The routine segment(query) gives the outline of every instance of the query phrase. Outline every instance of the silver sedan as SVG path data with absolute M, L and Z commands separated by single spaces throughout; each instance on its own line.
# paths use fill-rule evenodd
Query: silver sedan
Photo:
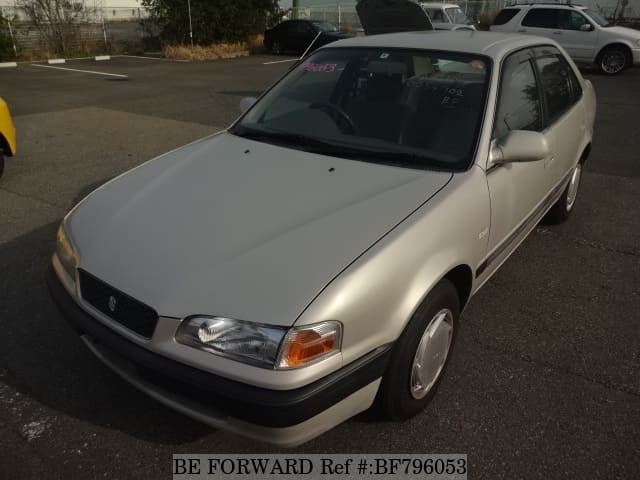
M 595 113 L 595 92 L 562 49 L 552 41 L 534 37 L 470 31 L 387 34 L 355 38 L 328 45 L 301 61 L 259 99 L 244 99 L 245 113 L 228 129 L 161 156 L 105 184 L 78 204 L 62 221 L 48 281 L 54 299 L 89 348 L 114 371 L 156 399 L 210 425 L 281 445 L 299 445 L 371 406 L 384 416 L 401 420 L 419 414 L 433 397 L 454 347 L 460 314 L 469 300 L 543 218 L 551 222 L 565 221 L 575 206 L 582 167 L 590 151 Z

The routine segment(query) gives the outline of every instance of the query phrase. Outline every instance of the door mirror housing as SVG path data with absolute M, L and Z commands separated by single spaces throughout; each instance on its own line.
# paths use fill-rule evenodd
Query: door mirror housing
M 593 30 L 593 26 L 589 23 L 587 23 L 580 26 L 579 30 L 584 32 L 588 32 Z
M 527 162 L 538 161 L 547 158 L 550 154 L 550 149 L 548 141 L 545 135 L 539 132 L 519 130 L 515 130 L 510 132 L 502 138 L 495 141 L 491 149 L 490 158 L 490 166 L 499 164 L 521 162 Z
M 254 105 L 258 98 L 254 97 L 245 97 L 243 98 L 242 98 L 239 105 L 241 113 L 245 114 L 244 113 Z

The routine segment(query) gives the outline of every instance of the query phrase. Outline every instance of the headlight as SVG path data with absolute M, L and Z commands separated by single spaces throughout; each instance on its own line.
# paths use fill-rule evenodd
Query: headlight
M 325 322 L 307 327 L 288 329 L 284 327 L 272 326 L 220 317 L 210 317 L 196 316 L 184 320 L 177 330 L 175 337 L 177 342 L 214 354 L 265 368 L 287 369 L 303 366 L 317 361 L 340 350 L 341 334 L 341 324 L 337 322 Z
M 77 265 L 77 256 L 74 248 L 68 238 L 63 224 L 61 224 L 57 232 L 56 248 L 55 253 L 65 271 L 74 282 L 75 280 L 75 272 Z

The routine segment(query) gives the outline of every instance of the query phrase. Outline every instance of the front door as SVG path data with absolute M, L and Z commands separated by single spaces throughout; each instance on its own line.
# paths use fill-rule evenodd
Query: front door
M 550 188 L 548 173 L 545 167 L 545 160 L 529 162 L 514 162 L 492 167 L 487 170 L 486 175 L 491 201 L 491 225 L 489 235 L 488 255 L 478 268 L 478 279 L 480 283 L 490 276 L 535 226 L 542 214 L 540 209 Z M 534 71 L 534 56 L 532 50 L 528 49 L 513 54 L 504 62 L 501 73 L 498 108 L 493 136 L 494 142 L 498 142 L 514 130 L 543 131 L 543 119 L 541 93 Z

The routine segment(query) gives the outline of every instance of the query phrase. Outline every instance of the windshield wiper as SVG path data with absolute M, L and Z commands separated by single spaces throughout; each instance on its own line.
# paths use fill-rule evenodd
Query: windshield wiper
M 283 132 L 273 132 L 251 129 L 244 127 L 238 129 L 234 129 L 231 133 L 250 139 L 272 143 L 290 145 L 298 147 L 303 147 L 304 150 L 316 148 L 332 147 L 332 145 L 324 141 L 311 137 L 300 134 L 295 134 Z
M 445 170 L 451 170 L 451 163 L 441 161 L 415 153 L 398 151 L 376 150 L 364 149 L 344 144 L 331 142 L 300 134 L 281 132 L 273 132 L 253 129 L 245 127 L 241 127 L 231 130 L 231 133 L 250 139 L 297 148 L 308 152 L 381 164 L 411 168 Z

